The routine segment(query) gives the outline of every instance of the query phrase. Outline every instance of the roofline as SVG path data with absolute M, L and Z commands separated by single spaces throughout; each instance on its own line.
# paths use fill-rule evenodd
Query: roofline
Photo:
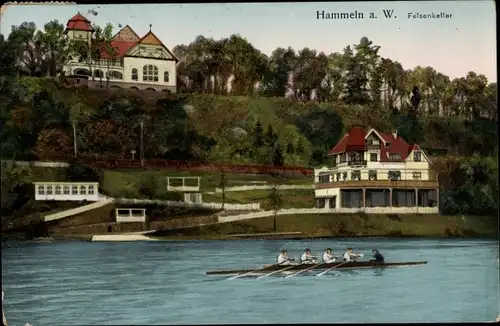
M 376 134 L 380 139 L 384 141 L 384 143 L 388 143 L 389 141 L 382 136 L 375 128 L 371 128 L 367 134 L 366 134 L 364 139 L 366 140 L 371 133 L 376 133 Z
M 139 39 L 141 39 L 137 33 L 135 32 L 131 26 L 127 24 L 128 25 L 126 25 L 122 28 L 113 36 L 111 40 L 113 40 L 121 31 L 127 27 L 131 30 L 134 35 Z
M 341 142 L 342 142 L 343 139 L 349 135 L 349 133 L 345 133 L 344 136 L 332 147 L 334 148 Z M 327 154 L 327 156 L 330 156 L 335 155 L 339 153 L 343 153 L 342 152 L 334 153 L 329 153 L 332 151 L 330 150 Z
M 125 52 L 126 53 L 122 56 L 124 57 L 128 56 L 129 52 L 137 46 L 150 34 L 154 35 L 158 40 L 159 41 L 161 46 L 166 49 L 167 52 L 173 57 L 177 64 L 179 60 L 168 48 L 167 48 L 158 36 L 151 31 L 150 31 L 146 34 L 136 42 L 137 43 Z

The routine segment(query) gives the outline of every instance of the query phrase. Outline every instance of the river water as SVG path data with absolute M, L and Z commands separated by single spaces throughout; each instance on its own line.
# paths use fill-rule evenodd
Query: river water
M 386 322 L 465 322 L 494 320 L 500 311 L 499 290 L 498 242 L 491 240 L 455 240 L 393 239 L 373 238 L 369 239 L 345 239 L 298 241 L 279 240 L 275 241 L 244 240 L 240 241 L 168 241 L 125 243 L 58 242 L 48 243 L 24 242 L 3 242 L 2 247 L 3 288 L 5 293 L 4 308 L 9 325 L 23 326 L 27 321 L 34 326 L 49 325 L 76 325 L 258 323 Z M 225 277 L 204 275 L 205 270 L 251 268 L 274 262 L 278 251 L 285 247 L 291 257 L 296 257 L 308 246 L 314 253 L 321 254 L 325 247 L 331 247 L 337 254 L 349 246 L 368 255 L 374 245 L 385 255 L 386 261 L 428 261 L 427 265 L 379 270 L 334 271 L 321 277 L 303 276 L 288 278 L 270 276 L 262 279 L 242 279 L 229 280 Z

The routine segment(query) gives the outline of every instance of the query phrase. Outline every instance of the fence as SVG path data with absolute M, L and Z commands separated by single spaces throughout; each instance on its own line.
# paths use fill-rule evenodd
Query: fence
M 98 168 L 111 168 L 120 169 L 135 168 L 183 170 L 203 172 L 218 172 L 223 171 L 227 173 L 241 173 L 264 174 L 277 174 L 287 176 L 313 176 L 313 169 L 294 166 L 276 166 L 249 164 L 227 164 L 206 162 L 184 161 L 173 160 L 153 159 L 143 160 L 141 165 L 141 160 L 122 159 L 114 157 L 94 156 L 82 156 L 77 156 L 76 160 L 71 156 L 54 156 L 38 162 L 47 162 L 45 161 L 67 163 L 76 161 L 78 163 L 89 165 Z
M 243 186 L 240 186 L 226 187 L 225 190 L 227 192 L 248 191 L 257 190 L 266 190 L 273 189 L 274 185 L 247 185 Z M 312 184 L 310 185 L 278 185 L 275 187 L 279 190 L 288 190 L 303 189 L 307 190 L 311 189 L 311 190 L 315 189 L 314 185 Z M 221 193 L 223 192 L 222 188 L 216 188 L 214 193 Z
M 131 204 L 152 204 L 169 206 L 173 207 L 196 208 L 203 208 L 222 209 L 222 203 L 196 203 L 177 201 L 156 200 L 140 199 L 115 198 L 116 203 Z M 224 209 L 228 210 L 243 211 L 260 210 L 260 203 L 240 204 L 234 204 L 224 203 Z

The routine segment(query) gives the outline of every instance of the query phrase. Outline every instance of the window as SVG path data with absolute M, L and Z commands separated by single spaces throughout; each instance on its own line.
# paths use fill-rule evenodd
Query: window
M 89 185 L 88 188 L 88 193 L 89 195 L 93 195 L 94 193 L 94 187 L 93 185 Z
M 169 73 L 170 72 L 166 71 L 164 73 L 164 82 L 169 82 Z
M 347 180 L 347 172 L 343 172 L 343 179 L 344 181 Z
M 80 194 L 82 195 L 86 195 L 87 191 L 86 192 L 86 187 L 82 185 L 81 187 L 80 185 Z
M 412 173 L 413 179 L 420 180 L 422 176 L 422 173 L 420 172 L 414 172 Z
M 377 153 L 370 153 L 370 161 L 374 161 L 374 162 L 378 160 L 378 156 Z
M 385 147 L 388 148 L 390 148 L 390 144 L 391 145 L 388 141 L 388 143 L 386 143 Z
M 391 160 L 398 161 L 396 160 L 401 160 L 401 155 L 399 154 L 389 154 L 389 159 Z
M 346 155 L 347 154 L 343 153 L 341 154 L 340 155 L 339 162 L 342 163 L 346 162 Z
M 370 170 L 369 173 L 369 180 L 377 180 L 377 171 L 375 170 Z
M 336 173 L 336 181 L 340 181 L 341 179 L 341 173 Z
M 402 180 L 401 179 L 401 172 L 399 171 L 388 171 L 388 179 L 392 181 Z
M 94 77 L 100 78 L 104 77 L 104 75 L 102 71 L 98 69 L 94 70 Z
M 38 193 L 39 195 L 43 195 L 45 192 L 45 187 L 43 186 L 38 186 Z
M 368 143 L 370 145 L 379 145 L 379 140 L 369 140 Z
M 63 186 L 63 194 L 65 195 L 69 195 L 70 193 L 70 187 L 68 186 Z
M 133 80 L 137 81 L 138 79 L 138 71 L 135 67 L 133 70 L 132 68 L 132 77 L 131 75 L 132 80 Z
M 318 199 L 316 200 L 317 204 L 317 208 L 324 208 L 325 206 L 325 199 L 323 198 Z
M 53 193 L 53 187 L 49 185 L 48 187 L 47 185 L 47 195 L 52 195 Z
M 78 193 L 78 186 L 74 185 L 73 184 L 71 194 L 73 195 L 77 195 Z
M 158 82 L 158 69 L 156 66 L 150 65 L 147 65 L 143 66 L 143 81 L 153 81 Z
M 414 161 L 419 162 L 421 161 L 421 152 L 417 151 L 415 151 L 414 154 Z
M 319 183 L 329 183 L 330 181 L 330 175 L 328 174 L 322 174 L 324 175 L 319 175 L 318 180 L 319 178 Z
M 356 181 L 362 180 L 361 179 L 361 171 L 357 170 L 351 172 L 351 180 Z
M 55 195 L 60 195 L 61 193 L 61 186 L 55 186 Z

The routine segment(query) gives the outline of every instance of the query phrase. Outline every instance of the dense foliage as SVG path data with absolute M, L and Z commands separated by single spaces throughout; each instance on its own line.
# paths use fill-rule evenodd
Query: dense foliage
M 77 155 L 108 155 L 127 158 L 136 157 L 157 158 L 261 164 L 315 166 L 327 163 L 326 153 L 348 128 L 357 124 L 386 131 L 394 129 L 409 142 L 418 143 L 430 153 L 445 153 L 447 157 L 435 158 L 443 188 L 441 192 L 443 208 L 450 213 L 493 214 L 497 208 L 497 114 L 496 83 L 489 84 L 485 76 L 470 72 L 463 78 L 451 79 L 428 66 L 405 70 L 400 63 L 378 56 L 379 47 L 364 36 L 356 45 L 346 47 L 342 53 L 327 54 L 306 48 L 301 50 L 279 48 L 267 57 L 238 34 L 218 41 L 200 36 L 190 44 L 176 46 L 173 51 L 179 59 L 178 71 L 181 96 L 155 97 L 142 92 L 75 89 L 67 88 L 57 80 L 45 76 L 56 76 L 71 55 L 91 65 L 104 46 L 107 50 L 112 34 L 111 24 L 102 29 L 96 26 L 99 49 L 82 49 L 62 37 L 64 26 L 54 21 L 45 25 L 43 31 L 38 31 L 32 22 L 13 27 L 8 38 L 0 37 L 0 89 L 2 158 L 46 158 L 63 155 L 75 155 L 74 134 Z M 422 98 L 417 109 L 410 104 L 411 91 L 416 85 Z M 2 191 L 18 191 L 16 183 L 5 187 L 2 177 Z M 72 171 L 76 175 L 90 172 Z M 141 152 L 141 136 L 144 144 Z

